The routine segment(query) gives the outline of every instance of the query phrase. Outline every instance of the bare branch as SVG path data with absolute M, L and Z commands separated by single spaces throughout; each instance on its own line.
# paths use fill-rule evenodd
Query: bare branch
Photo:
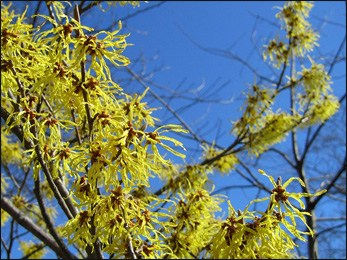
M 9 260 L 10 259 L 9 254 L 10 256 L 10 251 L 5 242 L 1 234 L 1 242 L 7 254 Z
M 149 92 L 160 102 L 176 117 L 189 132 L 193 135 L 194 139 L 198 141 L 200 143 L 204 143 L 204 140 L 200 139 L 185 121 L 178 115 L 176 111 L 171 108 L 161 97 L 156 94 L 153 90 L 149 89 Z M 133 76 L 134 76 L 137 81 L 146 89 L 147 87 L 146 85 L 141 78 L 141 77 L 134 72 L 128 67 L 126 67 L 127 71 Z
M 259 78 L 263 80 L 273 84 L 277 84 L 278 82 L 264 76 L 260 75 L 256 69 L 252 67 L 249 63 L 233 53 L 231 51 L 218 49 L 212 48 L 207 48 L 202 46 L 196 42 L 176 23 L 175 24 L 184 35 L 195 45 L 206 52 L 232 60 L 236 60 L 242 64 L 254 73 Z
M 329 69 L 328 74 L 328 75 L 332 75 L 331 74 L 333 70 L 334 66 L 336 63 L 338 59 L 339 54 L 340 54 L 343 49 L 344 44 L 345 46 L 346 38 L 346 33 L 341 43 L 337 52 L 336 53 L 332 63 Z
M 35 182 L 34 192 L 41 211 L 42 216 L 45 222 L 50 233 L 61 249 L 67 257 L 67 258 L 72 259 L 77 259 L 77 257 L 72 254 L 67 248 L 62 239 L 56 230 L 52 221 L 50 217 L 47 212 L 41 193 L 40 180 L 40 174 L 39 172 L 37 178 Z
M 335 176 L 330 182 L 325 189 L 327 190 L 327 193 L 324 193 L 317 197 L 316 197 L 314 201 L 308 205 L 308 208 L 311 209 L 315 208 L 316 204 L 325 196 L 334 185 L 339 178 L 342 174 L 342 173 L 346 171 L 346 153 L 345 156 L 344 161 L 341 167 L 337 172 L 335 175 Z
M 10 200 L 6 198 L 1 193 L 1 208 L 7 212 L 9 214 L 22 226 L 29 231 L 38 238 L 49 247 L 62 258 L 68 258 L 58 245 L 51 236 L 44 232 L 41 227 L 37 226 L 31 219 L 26 216 L 18 209 L 14 206 Z
M 281 151 L 275 148 L 272 147 L 267 150 L 269 151 L 273 151 L 277 153 L 283 157 L 287 162 L 290 165 L 295 169 L 296 169 L 296 167 L 294 163 L 292 162 L 288 156 L 288 155 Z
M 22 126 L 18 125 L 15 125 L 11 130 L 17 137 L 22 143 L 24 140 L 24 145 L 27 150 L 32 149 L 33 145 L 34 145 L 31 140 L 29 141 L 25 140 L 24 137 L 23 130 Z M 4 119 L 5 123 L 10 115 L 10 113 L 1 106 L 1 117 Z M 12 125 L 15 120 L 13 116 L 9 122 L 9 125 Z
M 253 185 L 230 185 L 219 189 L 212 192 L 211 195 L 219 194 L 221 192 L 232 189 L 236 189 L 251 188 L 258 188 L 257 186 Z
M 342 223 L 338 225 L 331 227 L 325 229 L 317 233 L 316 234 L 316 238 L 321 235 L 327 232 L 329 232 L 342 227 L 345 226 L 346 226 L 346 222 L 345 222 L 343 223 Z

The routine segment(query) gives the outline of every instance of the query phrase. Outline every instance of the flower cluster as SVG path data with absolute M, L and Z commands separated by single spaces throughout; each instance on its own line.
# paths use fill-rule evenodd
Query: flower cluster
M 211 237 L 218 231 L 217 227 L 218 223 L 215 219 L 214 213 L 221 210 L 219 206 L 224 200 L 221 195 L 215 195 L 211 196 L 207 190 L 203 188 L 204 184 L 200 183 L 196 188 L 190 187 L 190 192 L 184 192 L 181 186 L 178 190 L 178 195 L 177 202 L 173 201 L 173 205 L 169 209 L 172 224 L 163 232 L 171 235 L 165 239 L 172 250 L 174 255 L 179 258 L 188 258 L 195 257 L 209 245 Z
M 258 171 L 269 179 L 274 186 L 271 196 L 252 201 L 243 211 L 238 210 L 237 214 L 229 201 L 229 217 L 220 224 L 220 230 L 214 236 L 212 241 L 210 258 L 227 258 L 236 259 L 261 258 L 274 259 L 272 258 L 284 259 L 293 257 L 292 251 L 296 245 L 290 235 L 282 229 L 281 224 L 296 237 L 301 240 L 306 241 L 302 234 L 309 235 L 313 235 L 312 231 L 306 223 L 305 215 L 309 215 L 309 213 L 301 211 L 288 200 L 293 199 L 300 204 L 301 209 L 304 209 L 304 203 L 299 199 L 303 197 L 318 196 L 326 192 L 326 189 L 315 194 L 299 193 L 291 193 L 286 191 L 287 186 L 294 180 L 298 180 L 303 187 L 304 183 L 298 178 L 291 178 L 283 184 L 280 177 L 276 184 L 272 176 L 267 175 L 263 170 Z M 249 207 L 255 203 L 260 202 L 269 200 L 268 208 L 264 211 L 248 211 Z M 300 219 L 308 228 L 309 232 L 301 231 L 297 229 L 296 219 Z
M 289 61 L 288 57 L 291 50 L 293 49 L 295 53 L 298 57 L 303 57 L 308 52 L 313 50 L 314 46 L 318 46 L 318 42 L 319 34 L 312 29 L 310 23 L 306 20 L 313 5 L 312 3 L 303 1 L 292 1 L 285 4 L 283 8 L 278 7 L 281 11 L 275 16 L 282 21 L 282 29 L 286 29 L 286 34 L 285 38 L 289 39 L 289 43 L 285 43 L 284 39 L 280 40 L 278 38 L 271 40 L 269 45 L 264 45 L 265 49 L 263 53 L 264 60 L 269 57 L 271 62 L 274 62 L 273 67 L 280 68 L 283 63 L 288 63 Z
M 296 128 L 306 128 L 314 124 L 324 122 L 334 114 L 335 114 L 339 107 L 339 103 L 336 97 L 331 94 L 330 82 L 330 77 L 322 64 L 317 64 L 307 55 L 312 65 L 310 69 L 302 65 L 302 70 L 295 73 L 293 70 L 286 84 L 281 83 L 282 79 L 276 84 L 276 88 L 269 86 L 259 86 L 255 84 L 251 86 L 244 104 L 242 108 L 244 111 L 241 118 L 233 123 L 233 127 L 232 132 L 238 137 L 248 150 L 248 154 L 258 156 L 264 152 L 271 146 L 282 141 L 288 133 Z M 285 75 L 287 65 L 291 62 L 293 67 L 295 66 L 295 57 L 302 57 L 308 52 L 312 51 L 314 46 L 317 46 L 318 34 L 312 31 L 310 23 L 307 20 L 308 16 L 313 4 L 308 2 L 301 2 L 293 1 L 285 4 L 283 8 L 278 8 L 281 10 L 276 16 L 283 23 L 282 29 L 286 29 L 286 36 L 281 40 L 277 37 L 271 40 L 268 46 L 267 44 L 263 53 L 264 59 L 269 58 L 275 68 L 282 68 L 282 74 Z M 290 108 L 288 112 L 273 112 L 272 107 L 280 92 L 289 88 L 293 93 L 293 100 Z
M 20 16 L 15 16 L 2 2 L 1 61 L 1 79 L 4 86 L 1 97 L 3 108 L 9 108 L 5 134 L 15 127 L 23 129 L 24 139 L 34 145 L 26 151 L 33 164 L 34 180 L 43 171 L 56 180 L 72 181 L 69 198 L 80 211 L 71 219 L 61 231 L 68 239 L 71 244 L 83 242 L 84 246 L 93 245 L 98 238 L 102 242 L 105 252 L 122 254 L 127 251 L 130 233 L 138 255 L 153 256 L 155 250 L 163 250 L 159 237 L 153 240 L 154 224 L 158 224 L 158 218 L 166 216 L 153 210 L 159 200 L 150 205 L 153 200 L 147 197 L 142 201 L 129 193 L 141 186 L 149 187 L 149 177 L 159 173 L 163 165 L 169 166 L 171 162 L 163 157 L 158 146 L 180 157 L 185 157 L 167 144 L 169 142 L 184 149 L 181 143 L 170 137 L 166 136 L 166 132 L 188 132 L 177 125 L 165 125 L 155 128 L 154 120 L 158 120 L 150 115 L 156 109 L 150 109 L 143 100 L 147 90 L 141 95 L 130 96 L 122 92 L 121 88 L 112 81 L 109 65 L 122 66 L 129 64 L 129 60 L 121 54 L 128 45 L 125 40 L 128 35 L 119 35 L 122 25 L 119 20 L 119 29 L 113 32 L 102 32 L 90 34 L 93 29 L 80 24 L 79 19 L 66 16 L 64 12 L 64 4 L 57 2 L 46 2 L 56 16 L 37 15 L 46 21 L 35 30 L 24 22 L 25 12 Z M 41 185 L 45 197 L 57 196 L 49 191 L 47 179 Z M 27 204 L 18 199 L 14 203 L 24 211 Z M 51 29 L 40 31 L 43 26 L 51 25 Z M 14 147 L 7 139 L 3 146 Z M 145 235 L 150 242 L 144 243 L 140 242 Z M 118 238 L 112 235 L 116 230 L 120 233 Z M 91 231 L 93 225 L 97 227 L 95 233 Z M 90 66 L 87 63 L 87 57 L 91 58 Z M 20 97 L 14 101 L 13 95 Z

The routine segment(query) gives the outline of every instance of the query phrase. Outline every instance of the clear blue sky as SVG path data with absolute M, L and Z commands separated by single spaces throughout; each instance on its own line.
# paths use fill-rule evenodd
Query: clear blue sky
M 217 144 L 225 147 L 232 142 L 233 137 L 227 134 L 231 127 L 229 119 L 235 121 L 240 113 L 239 108 L 243 102 L 241 91 L 246 91 L 248 87 L 245 83 L 253 84 L 255 74 L 236 61 L 207 53 L 200 49 L 189 40 L 179 28 L 183 29 L 192 39 L 204 47 L 224 50 L 228 49 L 232 52 L 251 64 L 258 72 L 271 78 L 271 74 L 262 61 L 252 43 L 252 38 L 258 47 L 268 43 L 267 39 L 275 36 L 280 29 L 262 20 L 257 20 L 255 16 L 260 16 L 272 22 L 279 24 L 274 15 L 279 11 L 273 6 L 283 6 L 284 1 L 212 1 L 172 1 L 165 3 L 159 7 L 142 13 L 123 22 L 124 26 L 122 33 L 132 33 L 126 40 L 135 45 L 127 47 L 123 54 L 133 60 L 137 59 L 142 51 L 145 58 L 151 58 L 157 55 L 156 60 L 147 62 L 146 73 L 150 73 L 154 69 L 164 69 L 155 73 L 151 80 L 174 91 L 185 78 L 182 89 L 194 89 L 200 86 L 203 82 L 205 86 L 202 92 L 212 89 L 209 93 L 228 82 L 213 98 L 220 100 L 227 100 L 234 99 L 233 103 L 227 105 L 217 104 L 212 105 L 206 104 L 197 105 L 181 111 L 182 118 L 189 124 L 206 114 L 205 118 L 191 127 L 209 141 L 213 141 L 219 133 L 223 134 L 217 138 Z M 316 2 L 311 13 L 310 23 L 321 32 L 319 52 L 315 52 L 311 55 L 325 55 L 336 52 L 345 34 L 345 2 L 339 1 Z M 140 7 L 135 9 L 131 6 L 112 8 L 105 14 L 98 10 L 87 17 L 82 17 L 82 24 L 90 26 L 97 24 L 99 28 L 107 27 L 118 19 L 158 3 L 151 1 L 147 3 L 141 2 Z M 246 190 L 235 189 L 227 193 L 231 202 L 236 209 L 243 209 L 249 201 L 256 197 L 252 189 Z M 224 178 L 216 177 L 216 189 L 232 184 L 249 184 L 237 178 L 236 174 Z M 335 78 L 333 88 L 336 95 L 340 96 L 345 90 L 345 79 Z M 179 123 L 172 116 L 163 110 L 153 115 L 162 119 L 166 123 Z M 181 100 L 173 100 L 169 102 L 173 109 L 178 109 L 188 102 Z M 123 86 L 125 90 L 142 92 L 141 86 L 134 84 Z M 197 162 L 201 155 L 193 154 L 189 150 L 186 157 L 189 162 L 191 157 Z M 345 67 L 337 66 L 333 75 L 344 75 Z M 158 94 L 169 94 L 154 86 L 150 87 Z M 191 146 L 189 141 L 182 139 L 186 148 L 197 148 Z M 150 103 L 150 107 L 163 107 L 158 102 Z M 281 104 L 285 106 L 289 101 L 284 97 Z M 138 66 L 133 68 L 136 73 L 142 69 Z M 337 24 L 325 23 L 320 19 L 324 19 Z M 180 163 L 178 159 L 168 154 L 174 161 Z M 261 177 L 264 184 L 270 184 L 266 179 Z M 35 10 L 29 8 L 29 14 Z M 113 76 L 114 81 L 121 80 Z M 23 4 L 15 2 L 14 6 Z M 155 184 L 154 191 L 159 187 Z M 269 165 L 275 163 L 269 160 Z M 55 257 L 53 254 L 46 257 Z M 223 207 L 226 212 L 228 207 Z

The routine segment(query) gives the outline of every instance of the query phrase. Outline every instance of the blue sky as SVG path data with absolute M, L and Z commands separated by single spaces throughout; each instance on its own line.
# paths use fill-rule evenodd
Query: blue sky
M 218 136 L 216 143 L 225 147 L 233 141 L 233 137 L 228 134 L 231 128 L 230 120 L 235 121 L 240 114 L 239 109 L 243 102 L 242 91 L 246 91 L 249 87 L 245 83 L 253 84 L 255 75 L 236 60 L 232 60 L 205 52 L 192 43 L 182 31 L 203 47 L 224 50 L 229 50 L 246 61 L 259 73 L 268 77 L 274 74 L 266 67 L 254 47 L 252 39 L 258 48 L 267 43 L 269 38 L 273 38 L 279 30 L 279 22 L 274 16 L 279 10 L 273 6 L 283 6 L 284 1 L 200 1 L 169 1 L 159 7 L 137 15 L 123 22 L 124 27 L 121 32 L 125 34 L 131 32 L 126 41 L 135 45 L 126 48 L 123 54 L 132 60 L 136 60 L 142 52 L 145 58 L 157 58 L 146 63 L 146 75 L 154 70 L 159 70 L 150 78 L 155 82 L 171 90 L 176 89 L 185 78 L 180 90 L 194 90 L 204 83 L 204 87 L 200 93 L 207 91 L 206 97 L 224 101 L 233 100 L 230 104 L 200 104 L 181 111 L 181 116 L 189 124 L 196 122 L 191 128 L 210 142 Z M 311 56 L 334 54 L 338 48 L 345 34 L 345 2 L 339 1 L 318 1 L 312 9 L 310 21 L 321 33 L 320 46 Z M 98 10 L 81 19 L 82 24 L 90 26 L 107 27 L 121 18 L 158 3 L 151 1 L 147 3 L 141 2 L 140 7 L 135 9 L 131 6 L 112 8 L 105 14 Z M 250 189 L 246 190 L 234 189 L 226 193 L 235 209 L 243 209 L 256 195 L 254 190 Z M 340 96 L 345 90 L 345 78 L 337 77 L 345 74 L 345 63 L 335 67 L 332 87 L 336 95 Z M 236 176 L 231 174 L 227 177 L 215 177 L 216 189 L 232 184 L 248 184 Z M 113 79 L 117 82 L 126 90 L 132 92 L 142 92 L 143 88 L 136 83 L 129 84 L 117 75 L 123 75 L 115 72 Z M 164 123 L 180 123 L 163 109 L 153 115 L 162 119 Z M 170 100 L 170 105 L 174 109 L 179 109 L 184 105 L 189 103 L 185 100 Z M 198 161 L 200 156 L 188 149 L 187 156 L 187 161 L 193 160 Z M 275 171 L 269 173 L 275 175 L 281 171 L 272 166 L 277 163 L 270 159 L 265 162 Z M 170 93 L 155 86 L 150 87 L 157 93 L 167 97 Z M 186 139 L 181 139 L 187 148 L 199 148 Z M 288 98 L 284 95 L 280 101 L 281 107 L 285 108 L 288 104 Z M 149 99 L 149 106 L 154 107 L 163 107 L 163 105 Z M 136 73 L 142 70 L 142 66 L 137 65 L 132 68 Z M 169 158 L 180 164 L 180 159 L 168 154 Z M 271 187 L 266 178 L 260 177 L 261 181 Z M 225 86 L 214 95 L 211 94 L 225 83 Z M 288 169 L 281 169 L 282 174 L 290 174 Z M 320 19 L 324 19 L 337 24 L 325 23 Z M 157 190 L 158 183 L 154 182 L 153 190 Z M 277 27 L 264 20 L 277 23 Z M 189 95 L 194 98 L 194 93 Z M 197 121 L 204 116 L 203 120 Z M 222 208 L 227 211 L 227 207 Z
M 197 105 L 181 111 L 182 118 L 188 123 L 194 122 L 204 115 L 204 119 L 191 127 L 198 133 L 202 133 L 204 138 L 211 142 L 221 133 L 216 142 L 224 148 L 233 141 L 233 136 L 228 134 L 231 128 L 230 120 L 236 120 L 240 114 L 239 109 L 243 102 L 244 98 L 242 91 L 247 91 L 248 87 L 247 83 L 253 84 L 255 75 L 237 61 L 214 55 L 205 52 L 192 43 L 185 35 L 180 28 L 192 39 L 203 47 L 223 50 L 227 49 L 251 64 L 258 73 L 270 77 L 274 75 L 266 67 L 254 47 L 252 39 L 258 47 L 268 43 L 267 39 L 272 38 L 279 32 L 279 22 L 274 16 L 280 11 L 273 6 L 283 6 L 283 1 L 269 2 L 265 1 L 257 2 L 239 1 L 235 2 L 221 1 L 210 1 L 202 2 L 188 1 L 186 2 L 167 2 L 160 7 L 135 17 L 125 22 L 127 28 L 135 29 L 128 38 L 128 42 L 135 44 L 126 49 L 124 54 L 131 58 L 136 59 L 142 50 L 146 59 L 158 54 L 156 61 L 147 63 L 147 73 L 161 66 L 170 68 L 154 74 L 153 81 L 172 90 L 179 86 L 182 80 L 186 79 L 181 89 L 196 89 L 205 81 L 205 88 L 200 92 L 218 88 L 225 82 L 229 83 L 213 97 L 220 100 L 234 100 L 229 104 Z M 314 4 L 309 21 L 321 34 L 317 51 L 309 54 L 313 57 L 335 53 L 344 37 L 345 31 L 345 2 L 336 2 L 321 1 Z M 229 198 L 235 208 L 243 209 L 256 195 L 256 190 L 249 189 L 245 190 L 235 189 L 228 192 Z M 332 89 L 338 97 L 345 92 L 345 79 L 338 77 L 345 74 L 345 65 L 335 66 Z M 268 173 L 275 176 L 281 174 L 285 181 L 291 173 L 290 169 L 270 158 L 262 163 L 270 168 Z M 233 184 L 248 184 L 238 178 L 235 172 L 227 177 L 221 178 L 215 175 L 216 189 Z M 283 111 L 289 104 L 288 93 L 284 93 L 278 101 Z M 181 99 L 176 101 L 172 100 L 169 105 L 178 110 L 187 102 Z M 169 118 L 166 123 L 179 123 L 166 112 L 157 118 Z M 266 185 L 271 185 L 262 175 L 259 179 Z M 156 93 L 165 93 L 155 86 L 151 86 Z M 149 1 L 148 5 L 141 3 L 141 8 L 157 3 Z M 186 147 L 190 147 L 188 140 L 182 139 Z M 196 162 L 201 155 L 194 154 L 194 159 Z M 330 21 L 339 25 L 322 22 L 322 20 Z M 188 162 L 192 151 L 187 151 Z M 138 84 L 132 84 L 134 90 L 138 88 Z M 163 105 L 153 102 L 154 107 Z M 216 79 L 220 79 L 218 83 L 213 85 Z M 139 66 L 133 70 L 141 71 Z M 255 167 L 253 173 L 258 174 Z M 172 158 L 177 162 L 179 158 Z M 274 23 L 273 25 L 263 19 Z M 310 67 L 306 62 L 305 67 Z

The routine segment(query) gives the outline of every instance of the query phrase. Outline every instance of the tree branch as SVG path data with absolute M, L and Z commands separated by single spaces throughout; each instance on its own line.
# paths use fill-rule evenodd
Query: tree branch
M 329 190 L 333 187 L 335 183 L 339 178 L 342 174 L 342 173 L 346 171 L 346 153 L 345 156 L 344 161 L 342 166 L 337 172 L 335 175 L 335 176 L 330 182 L 325 189 L 327 190 L 327 192 L 322 194 L 319 196 L 315 198 L 315 200 L 308 205 L 308 208 L 311 209 L 315 208 L 316 204 L 328 193 L 329 193 Z
M 24 142 L 24 146 L 27 150 L 32 149 L 33 145 L 34 145 L 32 141 L 28 141 L 24 139 L 24 135 L 22 126 L 18 125 L 15 126 L 11 128 L 11 130 L 17 137 L 21 142 Z M 1 106 L 1 117 L 4 119 L 5 123 L 10 115 L 10 113 Z M 13 116 L 9 122 L 9 125 L 12 125 L 14 121 L 14 120 Z
M 54 240 L 51 236 L 44 232 L 41 227 L 37 226 L 31 219 L 26 216 L 18 209 L 14 206 L 10 200 L 6 198 L 1 193 L 1 208 L 4 210 L 14 218 L 14 220 L 34 235 L 49 247 L 62 258 L 70 258 L 65 255 L 65 253 Z
M 35 183 L 34 191 L 37 201 L 39 205 L 42 216 L 45 222 L 50 233 L 61 249 L 67 257 L 67 258 L 72 259 L 77 259 L 77 257 L 72 254 L 67 248 L 62 239 L 56 230 L 52 221 L 50 217 L 47 212 L 41 193 L 40 180 L 40 174 L 39 172 L 36 180 Z

